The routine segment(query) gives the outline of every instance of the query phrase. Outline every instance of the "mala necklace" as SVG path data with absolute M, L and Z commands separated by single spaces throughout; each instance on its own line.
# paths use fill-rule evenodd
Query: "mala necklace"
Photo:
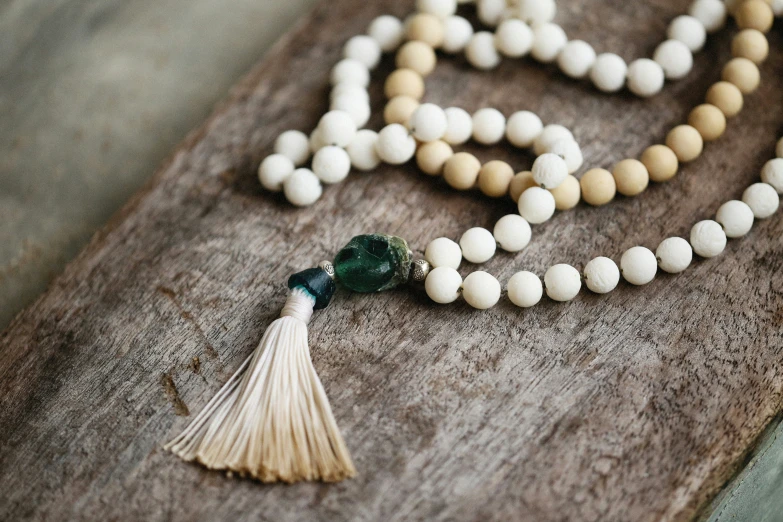
M 275 151 L 259 167 L 259 181 L 268 190 L 282 192 L 293 205 L 308 206 L 322 195 L 322 185 L 343 181 L 351 169 L 372 170 L 382 162 L 397 165 L 413 160 L 426 175 L 441 176 L 457 191 L 477 188 L 490 197 L 511 196 L 520 213 L 503 216 L 491 231 L 478 227 L 465 231 L 458 243 L 441 236 L 426 246 L 424 259 L 414 259 L 405 239 L 383 234 L 357 235 L 334 258 L 288 278 L 289 295 L 279 318 L 270 325 L 257 348 L 205 408 L 167 448 L 185 460 L 267 482 L 311 480 L 339 481 L 356 473 L 320 381 L 311 363 L 306 328 L 313 311 L 327 307 L 339 283 L 352 291 L 368 293 L 390 289 L 408 281 L 423 282 L 427 295 L 437 303 L 451 303 L 461 296 L 472 308 L 488 309 L 501 298 L 501 284 L 486 271 L 474 271 L 463 279 L 457 270 L 463 258 L 472 263 L 488 262 L 498 248 L 517 253 L 530 243 L 533 225 L 548 221 L 556 210 L 571 210 L 581 199 L 596 207 L 610 202 L 617 193 L 637 197 L 651 181 L 666 182 L 676 174 L 680 164 L 698 159 L 705 143 L 723 135 L 728 119 L 740 113 L 746 96 L 760 84 L 759 66 L 770 52 L 765 35 L 783 12 L 783 0 L 695 0 L 687 14 L 674 19 L 652 59 L 640 58 L 627 65 L 616 53 L 597 54 L 588 42 L 570 40 L 554 22 L 555 0 L 477 0 L 478 19 L 495 32 L 475 31 L 466 19 L 456 15 L 458 0 L 417 0 L 417 12 L 404 22 L 386 14 L 373 20 L 366 35 L 350 38 L 344 49 L 344 58 L 331 71 L 331 109 L 309 136 L 299 131 L 286 131 L 275 141 Z M 722 80 L 709 87 L 705 102 L 692 110 L 687 123 L 672 128 L 664 143 L 648 147 L 638 159 L 623 159 L 610 170 L 590 168 L 577 180 L 584 159 L 571 131 L 558 124 L 545 124 L 531 111 L 519 111 L 507 118 L 497 109 L 483 108 L 471 115 L 462 109 L 421 102 L 425 77 L 436 68 L 436 48 L 449 55 L 464 51 L 469 64 L 484 70 L 495 68 L 502 57 L 519 58 L 528 55 L 543 63 L 556 63 L 562 72 L 571 78 L 589 78 L 600 91 L 615 92 L 625 87 L 642 98 L 658 94 L 667 80 L 677 80 L 691 72 L 693 55 L 703 47 L 707 34 L 723 28 L 730 13 L 740 29 L 732 41 L 732 58 L 722 69 Z M 713 219 L 694 224 L 688 240 L 669 236 L 653 251 L 638 245 L 623 252 L 619 268 L 608 256 L 589 260 L 582 274 L 570 264 L 551 265 L 542 279 L 528 271 L 517 272 L 506 284 L 507 297 L 518 307 L 535 306 L 545 293 L 553 301 L 569 301 L 578 295 L 583 279 L 590 292 L 611 293 L 622 277 L 634 286 L 650 283 L 659 269 L 679 274 L 690 265 L 694 253 L 706 259 L 722 254 L 728 239 L 747 235 L 756 219 L 767 219 L 777 211 L 783 187 L 783 138 L 777 143 L 776 156 L 762 168 L 761 181 L 748 186 L 740 200 L 724 202 Z M 508 163 L 496 160 L 483 164 L 472 154 L 452 150 L 472 138 L 480 144 L 496 144 L 504 138 L 514 147 L 532 148 L 536 157 L 531 170 L 516 174 Z M 384 81 L 386 126 L 379 133 L 363 128 L 371 114 L 367 87 L 383 52 L 396 51 L 396 70 Z M 300 167 L 311 160 L 311 169 Z

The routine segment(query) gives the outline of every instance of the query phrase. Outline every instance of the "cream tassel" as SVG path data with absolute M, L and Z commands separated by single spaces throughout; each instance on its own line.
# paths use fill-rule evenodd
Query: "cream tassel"
M 291 291 L 279 318 L 268 327 L 258 347 L 185 430 L 164 447 L 187 461 L 196 461 L 211 469 L 230 470 L 268 483 L 280 481 L 290 483 L 305 480 L 337 481 L 354 476 L 356 472 L 334 418 L 325 392 L 311 361 L 307 338 L 307 325 L 313 312 L 314 298 L 300 287 Z

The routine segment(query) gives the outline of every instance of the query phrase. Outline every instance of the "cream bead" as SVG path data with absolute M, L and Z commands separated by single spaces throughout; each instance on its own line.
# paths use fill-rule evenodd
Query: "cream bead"
M 663 68 L 656 62 L 649 59 L 644 58 L 636 60 L 629 65 L 627 73 L 627 81 L 629 90 L 638 96 L 643 97 L 650 97 L 660 92 L 663 86 L 665 77 Z
M 447 118 L 443 109 L 436 105 L 431 103 L 424 103 L 417 108 L 412 115 L 408 126 L 416 139 L 423 142 L 435 141 L 443 137 L 447 129 Z
M 667 34 L 670 39 L 679 41 L 686 45 L 691 52 L 697 52 L 702 49 L 706 41 L 706 29 L 699 19 L 692 16 L 682 15 L 673 19 L 668 28 Z
M 600 90 L 604 92 L 618 92 L 625 84 L 628 68 L 625 62 L 620 56 L 610 53 L 605 53 L 597 56 L 590 72 L 590 78 L 594 85 Z
M 436 16 L 440 18 L 445 18 L 454 14 L 457 9 L 457 0 L 417 0 L 416 7 L 419 12 L 428 13 Z
M 574 141 L 574 137 L 570 130 L 561 125 L 555 124 L 550 124 L 545 126 L 534 142 L 534 152 L 536 156 L 539 156 L 550 151 L 551 147 L 558 141 L 564 139 L 568 139 Z
M 508 214 L 497 221 L 493 230 L 493 235 L 496 242 L 503 250 L 510 252 L 517 252 L 526 247 L 529 243 L 532 235 L 531 228 L 527 221 L 522 216 L 515 214 Z
M 320 182 L 316 175 L 308 169 L 303 168 L 299 168 L 286 178 L 283 184 L 283 189 L 286 199 L 295 206 L 309 206 L 319 199 L 322 194 L 322 187 Z
M 694 108 L 691 112 L 688 119 L 688 123 L 698 131 L 704 141 L 713 141 L 720 137 L 724 132 L 726 128 L 726 117 L 720 109 L 710 104 L 703 104 Z
M 536 305 L 540 300 L 543 294 L 543 287 L 541 281 L 538 276 L 528 271 L 521 271 L 514 274 L 509 280 L 507 286 L 507 294 L 512 303 L 517 306 L 526 308 Z
M 723 204 L 717 211 L 715 220 L 722 225 L 725 235 L 729 238 L 736 238 L 741 237 L 748 233 L 752 227 L 754 219 L 754 215 L 752 210 L 746 203 L 736 200 L 732 200 Z
M 458 298 L 463 281 L 461 276 L 455 269 L 444 266 L 434 268 L 428 274 L 425 281 L 425 290 L 428 296 L 435 302 L 441 304 L 447 304 L 453 302 Z
M 582 198 L 589 204 L 595 206 L 603 205 L 611 201 L 614 197 L 616 193 L 616 185 L 613 177 L 611 173 L 604 169 L 597 168 L 587 171 L 580 180 Z
M 406 125 L 415 111 L 420 105 L 417 100 L 409 96 L 403 95 L 393 97 L 389 100 L 384 109 L 384 121 L 388 124 L 397 123 L 402 125 Z
M 733 117 L 741 111 L 744 102 L 742 92 L 733 84 L 725 81 L 721 81 L 712 85 L 708 90 L 705 98 L 707 103 L 718 107 L 727 118 Z
M 592 291 L 599 294 L 604 294 L 614 290 L 619 282 L 620 276 L 620 272 L 615 262 L 606 257 L 596 257 L 586 264 L 584 271 L 585 281 L 587 287 Z
M 564 302 L 573 299 L 578 293 L 581 288 L 581 277 L 579 272 L 573 267 L 567 264 L 556 264 L 548 269 L 545 274 L 544 279 L 547 295 L 555 301 Z
M 578 170 L 583 164 L 583 156 L 580 148 L 577 142 L 572 139 L 565 138 L 555 141 L 549 148 L 549 152 L 563 158 L 567 166 L 569 174 L 572 174 Z
M 739 4 L 735 14 L 735 19 L 740 29 L 755 29 L 765 33 L 771 29 L 774 21 L 774 14 L 769 4 L 763 0 L 745 0 Z
M 358 97 L 354 97 L 348 94 L 343 94 L 333 99 L 330 105 L 330 110 L 337 110 L 345 112 L 349 115 L 354 122 L 357 128 L 363 127 L 368 121 L 371 115 L 371 109 L 369 103 Z
M 746 58 L 732 58 L 724 67 L 722 71 L 722 79 L 733 84 L 739 89 L 742 94 L 748 94 L 754 92 L 758 87 L 760 83 L 760 73 L 758 67 L 751 61 Z
M 379 132 L 376 146 L 376 150 L 381 160 L 389 164 L 396 165 L 405 163 L 414 156 L 416 149 L 416 142 L 405 127 L 399 124 L 390 124 L 385 127 Z
M 661 43 L 656 49 L 654 53 L 654 61 L 660 65 L 663 70 L 666 79 L 675 80 L 685 77 L 691 71 L 693 64 L 693 59 L 692 54 L 688 47 L 681 41 L 671 39 Z
M 775 189 L 770 185 L 766 183 L 756 183 L 751 185 L 743 192 L 742 201 L 746 203 L 751 209 L 756 219 L 765 219 L 771 216 L 777 211 L 779 204 L 779 197 Z
M 332 86 L 341 83 L 351 83 L 366 88 L 369 84 L 370 78 L 370 74 L 368 69 L 365 65 L 358 61 L 353 59 L 343 59 L 336 64 L 332 70 L 330 78 Z
M 655 256 L 649 249 L 640 246 L 636 246 L 625 251 L 621 258 L 620 267 L 624 279 L 630 283 L 636 285 L 643 285 L 652 281 L 656 275 L 657 267 L 657 260 Z
M 460 16 L 450 16 L 443 21 L 444 27 L 444 36 L 441 48 L 444 52 L 453 54 L 463 51 L 474 34 L 473 28 L 468 20 Z
M 557 210 L 568 210 L 574 208 L 579 202 L 581 193 L 579 180 L 572 175 L 568 175 L 564 181 L 556 188 L 550 190 L 555 200 L 555 205 Z
M 534 162 L 532 168 L 533 178 L 540 187 L 547 189 L 553 189 L 559 186 L 569 174 L 565 160 L 561 157 L 552 153 L 545 153 L 537 158 Z
M 474 140 L 482 144 L 489 145 L 499 142 L 503 137 L 505 133 L 505 126 L 506 120 L 502 113 L 493 108 L 484 108 L 475 112 L 472 117 L 473 135 Z
M 683 163 L 692 161 L 699 157 L 703 149 L 703 140 L 699 132 L 693 127 L 689 125 L 679 125 L 671 130 L 666 137 L 666 144 L 676 155 L 679 161 Z
M 493 236 L 488 230 L 480 227 L 475 227 L 464 232 L 460 239 L 459 244 L 461 248 L 463 257 L 468 261 L 472 263 L 483 263 L 489 260 L 495 253 L 497 245 Z
M 342 148 L 334 146 L 326 146 L 315 153 L 312 162 L 312 171 L 324 184 L 333 184 L 343 181 L 347 176 L 350 171 L 351 161 L 347 152 Z
M 411 16 L 405 23 L 407 40 L 422 42 L 433 48 L 437 48 L 442 44 L 444 37 L 444 27 L 441 19 L 432 14 L 426 13 L 421 13 Z
M 372 130 L 362 129 L 357 132 L 355 137 L 346 149 L 352 165 L 355 168 L 362 171 L 369 171 L 374 169 L 379 165 L 381 160 L 376 150 L 376 146 L 378 139 L 378 134 Z
M 425 258 L 430 265 L 434 267 L 448 267 L 454 269 L 458 269 L 462 260 L 462 252 L 459 245 L 449 238 L 441 237 L 431 241 L 426 248 L 425 253 Z
M 725 25 L 727 13 L 725 4 L 720 0 L 696 0 L 690 6 L 689 14 L 701 22 L 708 33 L 712 33 L 720 29 Z
M 668 147 L 664 145 L 654 145 L 647 148 L 642 154 L 641 161 L 647 169 L 650 179 L 656 182 L 664 182 L 669 180 L 675 176 L 678 170 L 679 162 L 675 153 Z
M 384 52 L 389 52 L 397 49 L 402 42 L 405 30 L 401 21 L 394 16 L 384 15 L 376 18 L 372 21 L 368 29 L 368 35 L 376 41 Z
M 282 191 L 283 183 L 294 171 L 295 167 L 291 159 L 281 154 L 277 153 L 266 157 L 259 166 L 258 173 L 259 180 L 262 186 L 269 191 L 277 192 Z
M 493 27 L 497 26 L 503 16 L 507 6 L 506 0 L 476 0 L 478 19 L 485 25 Z
M 531 172 L 527 171 L 516 173 L 509 186 L 509 194 L 512 200 L 516 203 L 518 203 L 519 198 L 522 193 L 529 188 L 537 186 Z
M 435 53 L 432 47 L 426 43 L 419 41 L 409 41 L 401 46 L 397 52 L 395 62 L 398 69 L 409 69 L 422 76 L 427 76 L 434 70 L 437 60 Z
M 479 171 L 478 182 L 479 189 L 486 195 L 490 197 L 501 197 L 507 194 L 510 183 L 514 176 L 514 172 L 510 165 L 503 161 L 499 160 L 493 160 L 483 165 Z
M 534 142 L 543 131 L 543 124 L 540 118 L 535 114 L 529 111 L 519 111 L 512 114 L 509 118 L 506 125 L 506 137 L 511 144 L 520 148 L 526 148 L 532 146 Z
M 495 68 L 500 62 L 500 56 L 495 46 L 493 33 L 482 31 L 474 34 L 469 41 L 465 49 L 466 57 L 469 63 L 478 69 L 485 70 L 489 70 Z
M 707 258 L 715 257 L 724 251 L 727 241 L 726 235 L 720 224 L 712 220 L 704 220 L 695 224 L 692 228 L 690 234 L 690 243 L 695 253 L 702 257 Z
M 321 140 L 326 144 L 341 147 L 345 147 L 352 141 L 355 136 L 357 129 L 355 122 L 347 112 L 338 110 L 331 110 L 322 116 L 318 125 Z
M 520 215 L 532 224 L 538 224 L 543 223 L 552 217 L 556 207 L 554 197 L 549 191 L 540 187 L 531 187 L 524 191 L 520 196 L 518 202 L 518 208 Z
M 477 271 L 469 274 L 465 279 L 463 283 L 463 297 L 468 304 L 474 308 L 482 310 L 490 308 L 498 303 L 501 293 L 501 286 L 495 277 L 484 271 Z
M 656 249 L 656 258 L 659 266 L 663 271 L 673 274 L 679 273 L 685 270 L 690 264 L 692 260 L 692 249 L 689 243 L 685 239 L 678 237 L 671 237 L 662 241 Z
M 342 54 L 346 58 L 355 60 L 361 63 L 370 70 L 374 69 L 379 63 L 381 56 L 381 50 L 380 46 L 376 40 L 368 36 L 360 35 L 350 38 L 346 43 Z
M 275 142 L 274 148 L 275 154 L 280 154 L 290 159 L 296 167 L 303 164 L 310 158 L 310 150 L 309 139 L 307 135 L 297 130 L 288 130 L 279 135 Z
M 746 29 L 735 35 L 732 41 L 732 55 L 735 57 L 740 57 L 748 59 L 754 63 L 759 64 L 765 61 L 769 53 L 769 46 L 768 41 L 765 35 L 759 31 L 754 29 Z
M 779 158 L 783 158 L 783 138 L 782 138 L 777 142 L 776 149 L 776 156 Z
M 435 176 L 441 174 L 445 163 L 453 154 L 452 148 L 443 141 L 437 140 L 420 145 L 416 153 L 416 162 L 420 169 L 426 174 Z
M 471 136 L 473 132 L 473 121 L 471 115 L 466 111 L 457 107 L 450 107 L 445 110 L 447 121 L 447 128 L 443 140 L 452 145 L 457 145 L 465 143 Z
M 523 20 L 532 25 L 540 24 L 544 24 L 552 21 L 556 14 L 556 7 L 555 0 L 520 0 L 517 5 L 519 17 Z
M 581 40 L 573 40 L 566 44 L 560 53 L 557 59 L 559 67 L 563 73 L 572 78 L 580 79 L 585 77 L 590 71 L 596 60 L 596 54 L 593 48 L 587 43 Z
M 629 197 L 638 195 L 647 188 L 649 181 L 649 175 L 647 170 L 643 163 L 634 159 L 626 159 L 617 163 L 612 172 L 614 178 L 617 191 L 624 195 Z
M 384 93 L 388 100 L 398 96 L 407 96 L 416 100 L 420 100 L 424 94 L 425 86 L 422 76 L 415 71 L 408 69 L 397 69 L 388 76 L 384 84 Z
M 568 42 L 566 34 L 560 26 L 552 23 L 544 23 L 533 27 L 534 41 L 531 51 L 533 58 L 543 63 L 549 63 L 554 62 L 561 51 Z
M 783 158 L 775 158 L 767 162 L 762 169 L 761 178 L 763 182 L 768 184 L 776 190 L 778 194 L 783 194 Z M 779 144 L 783 143 L 783 139 Z
M 444 165 L 443 172 L 443 176 L 446 182 L 452 187 L 458 190 L 467 190 L 473 187 L 476 183 L 481 166 L 481 164 L 477 158 L 469 153 L 463 152 L 459 152 L 450 157 Z
M 494 36 L 495 46 L 499 52 L 508 57 L 515 58 L 521 57 L 527 55 L 532 49 L 534 38 L 532 29 L 524 22 L 515 18 L 511 18 L 502 22 L 497 29 Z

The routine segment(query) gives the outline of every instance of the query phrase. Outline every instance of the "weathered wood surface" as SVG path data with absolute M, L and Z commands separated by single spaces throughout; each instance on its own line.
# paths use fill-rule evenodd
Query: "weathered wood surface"
M 482 314 L 465 305 L 433 306 L 419 288 L 367 296 L 339 292 L 333 305 L 310 322 L 313 358 L 361 475 L 338 485 L 262 486 L 184 464 L 161 449 L 211 397 L 254 346 L 283 303 L 286 276 L 330 256 L 354 234 L 378 230 L 406 237 L 417 250 L 438 234 L 455 237 L 470 226 L 489 226 L 514 205 L 453 191 L 410 166 L 380 169 L 331 188 L 313 209 L 299 210 L 260 190 L 253 172 L 280 130 L 311 127 L 326 107 L 326 79 L 345 39 L 363 30 L 371 18 L 390 9 L 403 16 L 412 5 L 340 0 L 324 3 L 236 88 L 230 100 L 178 150 L 147 187 L 126 206 L 39 300 L 15 319 L 0 342 L 0 519 L 252 520 L 379 519 L 681 520 L 690 518 L 731 474 L 757 435 L 780 407 L 783 387 L 783 214 L 756 225 L 746 239 L 732 241 L 719 259 L 696 262 L 684 275 L 660 277 L 642 289 L 623 284 L 609 296 L 584 295 L 569 304 L 544 303 L 522 312 L 506 301 Z M 673 181 L 598 210 L 582 206 L 535 228 L 534 243 L 517 255 L 498 255 L 484 267 L 503 281 L 522 267 L 541 273 L 553 262 L 583 263 L 598 254 L 613 256 L 638 243 L 652 248 L 667 235 L 686 235 L 693 222 L 712 216 L 722 201 L 738 197 L 770 155 L 783 118 L 783 58 L 775 51 L 762 68 L 764 83 L 722 137 Z M 529 109 L 575 130 L 589 165 L 608 166 L 658 140 L 698 102 L 728 55 L 729 37 L 723 32 L 696 58 L 695 72 L 652 100 L 603 95 L 530 61 L 507 61 L 493 73 L 471 71 L 462 60 L 445 60 L 428 82 L 427 99 L 468 108 Z M 673 0 L 639 3 L 616 0 L 591 0 L 562 6 L 560 18 L 569 34 L 631 58 L 649 54 L 682 7 Z M 520 171 L 532 157 L 496 146 L 479 152 L 481 158 L 508 157 Z M 782 47 L 778 26 L 770 37 L 773 51 Z M 380 87 L 374 86 L 373 97 L 380 110 Z

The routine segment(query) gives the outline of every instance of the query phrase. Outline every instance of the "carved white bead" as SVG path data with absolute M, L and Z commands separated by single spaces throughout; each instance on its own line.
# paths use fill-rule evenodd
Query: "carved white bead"
M 431 241 L 426 248 L 425 253 L 425 259 L 434 267 L 449 267 L 455 269 L 459 268 L 462 258 L 462 252 L 460 246 L 449 238 L 442 237 Z
M 423 142 L 428 142 L 441 139 L 444 135 L 447 129 L 448 123 L 446 115 L 443 109 L 436 105 L 431 103 L 425 103 L 420 105 L 413 113 L 409 122 L 409 127 L 415 138 Z
M 432 14 L 440 18 L 445 18 L 454 14 L 457 8 L 457 0 L 417 0 L 416 5 L 417 11 Z
M 752 210 L 746 203 L 736 200 L 732 200 L 725 203 L 718 209 L 715 220 L 722 225 L 725 233 L 728 238 L 735 238 L 743 236 L 751 230 L 754 220 L 754 215 Z
M 684 271 L 690 264 L 692 260 L 692 249 L 689 243 L 685 239 L 678 237 L 671 237 L 662 241 L 656 249 L 656 257 L 660 268 L 667 273 L 675 274 Z
M 296 167 L 303 164 L 310 158 L 310 150 L 309 139 L 307 135 L 300 131 L 294 130 L 288 130 L 279 135 L 275 142 L 274 149 L 275 153 L 280 154 L 290 159 Z
M 643 285 L 648 283 L 654 279 L 657 269 L 657 260 L 655 256 L 649 249 L 640 246 L 636 246 L 625 251 L 622 255 L 620 265 L 623 278 L 630 283 L 636 285 Z
M 636 60 L 629 65 L 627 73 L 627 81 L 629 90 L 638 96 L 643 97 L 649 97 L 659 93 L 663 86 L 665 76 L 662 67 L 656 62 L 649 59 L 644 58 Z
M 346 43 L 343 52 L 344 57 L 355 60 L 361 63 L 370 70 L 374 69 L 378 64 L 380 60 L 382 51 L 377 41 L 369 36 L 361 35 L 350 38 Z
M 565 264 L 556 264 L 548 269 L 545 274 L 544 279 L 547 294 L 552 300 L 563 302 L 573 299 L 578 293 L 581 287 L 581 277 L 579 272 L 572 266 Z
M 263 160 L 259 167 L 258 174 L 259 180 L 263 187 L 269 191 L 278 192 L 282 190 L 283 183 L 294 171 L 295 167 L 291 159 L 281 154 L 277 153 L 268 156 Z
M 534 40 L 533 30 L 524 22 L 516 18 L 512 18 L 504 21 L 500 24 L 495 32 L 495 46 L 503 55 L 513 58 L 517 58 L 527 55 L 531 50 Z
M 381 160 L 387 163 L 395 165 L 404 163 L 411 159 L 415 153 L 416 149 L 416 142 L 405 127 L 399 124 L 391 124 L 383 128 L 378 135 L 378 140 L 376 144 L 376 150 Z
M 351 165 L 358 170 L 367 171 L 375 169 L 381 161 L 376 150 L 376 146 L 378 138 L 378 134 L 372 130 L 364 129 L 358 131 L 352 141 L 346 149 L 351 161 Z
M 540 278 L 531 272 L 525 271 L 520 271 L 513 275 L 509 280 L 507 286 L 507 294 L 512 303 L 517 306 L 526 308 L 533 306 L 539 302 L 543 294 L 543 287 Z
M 720 224 L 712 220 L 704 220 L 695 224 L 692 228 L 690 234 L 690 243 L 695 253 L 702 257 L 707 258 L 715 257 L 724 251 L 727 241 L 726 235 Z
M 510 252 L 517 252 L 523 249 L 529 244 L 531 237 L 531 228 L 528 222 L 521 216 L 517 214 L 509 214 L 499 219 L 496 223 L 493 230 L 493 235 L 496 242 L 503 250 Z
M 463 283 L 463 297 L 468 304 L 474 308 L 483 310 L 493 307 L 498 301 L 501 294 L 501 287 L 497 279 L 489 273 L 482 271 L 477 271 L 469 274 L 465 279 Z
M 283 182 L 283 189 L 286 199 L 295 206 L 309 206 L 319 199 L 322 193 L 322 187 L 318 178 L 311 170 L 303 168 L 298 168 Z
M 534 153 L 539 156 L 550 151 L 551 147 L 558 141 L 562 139 L 567 139 L 574 140 L 574 137 L 570 130 L 561 125 L 555 124 L 550 124 L 545 126 L 539 136 L 535 139 L 534 146 Z
M 565 179 L 569 173 L 567 165 L 564 159 L 556 154 L 550 153 L 545 153 L 537 158 L 534 162 L 532 168 L 533 178 L 540 187 L 551 190 L 558 187 Z
M 551 21 L 555 18 L 556 12 L 556 4 L 554 0 L 520 0 L 517 7 L 519 17 L 523 20 L 530 24 L 543 24 Z
M 354 122 L 357 128 L 363 127 L 368 121 L 371 115 L 371 108 L 369 103 L 361 98 L 348 94 L 343 94 L 334 98 L 330 104 L 330 110 L 337 110 L 345 112 L 349 115 Z
M 505 125 L 506 121 L 504 115 L 496 109 L 492 108 L 484 108 L 475 112 L 472 117 L 473 133 L 473 138 L 478 142 L 487 145 L 495 144 L 501 140 L 505 133 Z
M 690 6 L 689 14 L 701 22 L 707 32 L 711 33 L 720 29 L 725 25 L 727 14 L 726 5 L 720 0 L 697 0 Z
M 370 78 L 370 74 L 368 68 L 359 61 L 351 59 L 343 59 L 336 64 L 332 70 L 330 78 L 332 86 L 341 83 L 352 83 L 366 88 L 369 84 Z
M 430 298 L 437 303 L 445 304 L 453 302 L 459 297 L 459 292 L 462 285 L 462 278 L 456 270 L 449 267 L 443 266 L 432 269 L 428 274 L 425 281 L 425 291 Z
M 334 146 L 328 146 L 319 150 L 313 157 L 312 166 L 312 170 L 321 181 L 326 184 L 333 184 L 343 181 L 347 176 L 350 171 L 351 161 L 347 152 L 342 148 Z
M 471 115 L 466 111 L 457 107 L 450 107 L 445 110 L 447 121 L 447 129 L 443 139 L 446 142 L 451 145 L 457 145 L 462 144 L 469 140 L 473 132 L 473 121 Z
M 776 190 L 778 194 L 783 194 L 783 158 L 775 158 L 767 162 L 762 169 L 761 178 L 763 182 L 769 184 Z
M 479 264 L 488 261 L 495 253 L 497 245 L 493 236 L 488 230 L 480 227 L 475 227 L 468 230 L 461 236 L 459 244 L 462 252 L 462 256 L 469 262 Z
M 534 142 L 543 131 L 543 124 L 540 118 L 535 114 L 529 111 L 519 111 L 512 114 L 509 118 L 506 125 L 506 137 L 511 144 L 517 147 L 524 148 L 532 146 Z
M 565 138 L 556 141 L 549 148 L 550 153 L 555 154 L 561 157 L 565 160 L 569 174 L 572 174 L 578 170 L 583 164 L 583 157 L 580 146 L 572 139 Z
M 691 52 L 699 52 L 703 47 L 706 40 L 706 30 L 703 24 L 695 17 L 686 15 L 682 15 L 673 19 L 668 28 L 667 34 L 670 39 L 677 40 L 685 44 Z
M 755 183 L 747 188 L 743 193 L 742 200 L 752 209 L 755 219 L 765 219 L 771 216 L 777 211 L 779 204 L 779 197 L 775 189 L 770 185 L 766 183 Z
M 567 43 L 560 53 L 557 59 L 559 68 L 569 77 L 578 79 L 583 78 L 589 73 L 596 59 L 596 54 L 593 48 L 587 43 L 581 40 L 574 40 Z
M 469 41 L 465 49 L 466 57 L 469 63 L 478 69 L 487 70 L 495 68 L 500 62 L 501 58 L 495 46 L 493 33 L 482 31 L 473 35 Z
M 444 38 L 440 48 L 447 53 L 454 53 L 461 52 L 467 45 L 474 33 L 473 27 L 468 20 L 460 16 L 450 16 L 444 20 L 443 24 L 444 28 Z
M 535 59 L 543 63 L 549 63 L 554 62 L 558 55 L 568 42 L 566 34 L 559 25 L 551 23 L 544 23 L 533 28 L 534 36 L 534 41 L 531 54 Z
M 532 224 L 539 224 L 544 222 L 551 218 L 555 210 L 555 200 L 550 191 L 540 187 L 530 187 L 519 196 L 518 207 L 520 215 Z
M 384 52 L 389 52 L 398 48 L 403 40 L 405 30 L 401 21 L 394 16 L 384 15 L 376 18 L 372 21 L 368 29 L 368 35 L 376 41 Z
M 663 42 L 657 47 L 654 53 L 654 60 L 662 67 L 666 79 L 676 80 L 685 77 L 690 71 L 693 65 L 693 60 L 692 53 L 684 43 L 678 40 L 671 39 Z
M 619 282 L 620 276 L 620 271 L 614 261 L 606 257 L 596 257 L 587 263 L 584 270 L 586 285 L 590 290 L 596 293 L 604 294 L 614 290 Z
M 604 92 L 616 92 L 623 88 L 625 84 L 628 68 L 624 60 L 618 55 L 611 53 L 604 53 L 597 56 L 590 73 L 590 78 L 595 86 L 600 90 Z
M 325 144 L 341 147 L 347 146 L 354 139 L 357 129 L 356 124 L 353 119 L 347 112 L 339 110 L 331 110 L 322 116 L 319 122 L 318 126 L 320 138 Z

